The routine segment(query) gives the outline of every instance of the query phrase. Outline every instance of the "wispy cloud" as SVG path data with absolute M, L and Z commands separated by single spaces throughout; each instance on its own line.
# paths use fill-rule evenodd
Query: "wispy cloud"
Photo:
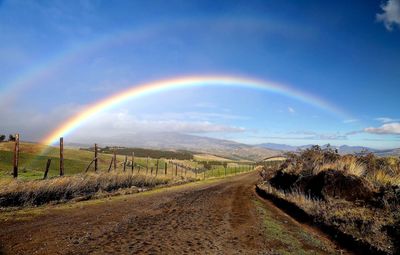
M 196 103 L 194 106 L 198 108 L 217 108 L 217 105 L 215 103 L 207 102 L 198 102 L 200 103 Z
M 292 107 L 288 107 L 288 111 L 291 113 L 295 113 L 295 111 Z
M 360 120 L 358 119 L 348 119 L 346 120 L 345 120 L 342 122 L 346 124 L 358 122 Z
M 213 112 L 187 111 L 188 112 L 168 112 L 161 114 L 146 114 L 140 115 L 144 118 L 151 120 L 167 120 L 171 119 L 180 120 L 185 120 L 208 121 L 212 122 L 220 120 L 247 120 L 251 117 L 227 113 Z
M 364 129 L 364 132 L 368 133 L 377 134 L 400 134 L 400 124 L 399 122 L 396 122 L 392 123 L 388 123 L 384 124 L 379 127 L 369 127 Z
M 376 15 L 376 19 L 381 22 L 383 22 L 387 30 L 392 31 L 394 26 L 396 26 L 396 25 L 400 27 L 400 0 L 388 0 L 386 3 L 381 5 L 381 10 L 382 8 L 383 12 Z
M 325 140 L 323 141 L 330 140 L 347 140 L 347 134 L 335 133 L 319 133 L 311 131 L 293 131 L 295 132 L 290 132 L 286 135 L 270 136 L 262 136 L 257 138 L 270 139 L 291 140 L 308 140 L 312 141 L 319 140 Z
M 387 123 L 399 121 L 399 119 L 395 119 L 387 117 L 378 117 L 380 118 L 376 118 L 374 119 L 383 123 Z

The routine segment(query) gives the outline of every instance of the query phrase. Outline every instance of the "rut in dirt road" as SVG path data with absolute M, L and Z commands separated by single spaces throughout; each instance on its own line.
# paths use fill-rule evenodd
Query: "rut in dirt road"
M 324 237 L 304 228 L 279 210 L 256 196 L 253 185 L 259 180 L 256 172 L 210 182 L 206 182 L 186 185 L 153 192 L 126 196 L 97 203 L 78 203 L 70 208 L 64 207 L 56 209 L 50 209 L 39 215 L 25 221 L 1 221 L 0 238 L 4 254 L 281 254 L 282 252 L 320 254 L 329 254 L 336 253 L 334 244 Z

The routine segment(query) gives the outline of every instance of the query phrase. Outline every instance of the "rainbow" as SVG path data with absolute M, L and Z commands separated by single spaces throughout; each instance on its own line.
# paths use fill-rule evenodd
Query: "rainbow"
M 263 90 L 280 94 L 293 98 L 344 117 L 345 113 L 341 110 L 325 101 L 315 96 L 310 95 L 280 84 L 255 79 L 230 76 L 190 76 L 172 79 L 162 80 L 136 85 L 87 106 L 84 110 L 68 119 L 47 135 L 41 141 L 41 143 L 52 145 L 61 137 L 70 133 L 81 125 L 89 118 L 105 110 L 112 108 L 119 104 L 129 100 L 155 93 L 178 89 L 194 87 L 219 86 L 226 87 L 242 87 Z
M 162 26 L 151 25 L 151 26 L 137 28 L 132 30 L 125 31 L 121 31 L 111 34 L 100 36 L 90 41 L 85 41 L 78 43 L 66 48 L 54 55 L 40 61 L 27 69 L 9 81 L 2 84 L 0 84 L 0 104 L 8 105 L 11 100 L 15 99 L 16 95 L 22 93 L 35 85 L 39 84 L 39 81 L 43 80 L 69 65 L 85 56 L 87 56 L 94 52 L 106 49 L 108 47 L 112 47 L 113 45 L 131 41 L 143 41 L 153 36 L 162 29 Z

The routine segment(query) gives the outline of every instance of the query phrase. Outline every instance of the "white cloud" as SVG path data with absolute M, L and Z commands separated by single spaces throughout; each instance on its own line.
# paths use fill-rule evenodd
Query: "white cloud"
M 245 128 L 219 124 L 207 121 L 194 121 L 186 120 L 166 119 L 162 118 L 158 119 L 139 118 L 126 112 L 104 112 L 98 114 L 94 117 L 86 122 L 70 135 L 68 139 L 75 141 L 95 140 L 101 142 L 105 142 L 109 141 L 109 137 L 113 137 L 116 139 L 123 137 L 127 137 L 131 134 L 140 133 L 146 133 L 169 132 L 193 134 L 220 133 L 235 133 L 247 131 Z
M 396 123 L 386 123 L 379 127 L 369 127 L 364 129 L 364 132 L 375 134 L 400 134 L 400 123 L 398 122 L 394 122 Z
M 88 119 L 67 137 L 74 138 L 74 141 L 97 139 L 100 143 L 104 136 L 122 137 L 126 134 L 138 132 L 170 132 L 200 134 L 213 133 L 238 133 L 248 131 L 244 128 L 235 126 L 221 124 L 218 120 L 225 118 L 226 119 L 234 118 L 237 116 L 228 116 L 206 113 L 205 116 L 198 116 L 195 118 L 175 118 L 171 115 L 165 116 L 161 114 L 158 119 L 154 116 L 139 116 L 133 115 L 123 110 L 118 111 L 111 111 L 100 113 Z M 83 106 L 70 104 L 58 107 L 47 113 L 38 113 L 34 111 L 20 110 L 12 110 L 0 108 L 0 134 L 21 133 L 23 140 L 37 141 L 56 128 L 58 125 L 84 108 Z M 205 119 L 207 117 L 214 117 L 214 121 Z
M 292 107 L 288 107 L 288 111 L 291 113 L 295 113 L 295 111 Z
M 395 122 L 399 120 L 397 119 L 395 119 L 387 117 L 378 117 L 380 118 L 376 118 L 374 119 L 383 123 Z
M 392 30 L 394 25 L 396 25 L 400 27 L 400 0 L 388 0 L 385 4 L 381 5 L 383 12 L 376 15 L 377 20 L 384 23 L 385 26 L 387 30 L 391 31 Z

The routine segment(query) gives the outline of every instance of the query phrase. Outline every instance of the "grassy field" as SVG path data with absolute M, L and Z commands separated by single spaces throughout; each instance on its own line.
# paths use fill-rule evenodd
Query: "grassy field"
M 90 197 L 103 192 L 114 192 L 119 189 L 124 189 L 134 187 L 152 187 L 163 184 L 222 177 L 241 173 L 251 169 L 248 163 L 246 165 L 241 162 L 215 161 L 211 163 L 205 161 L 170 159 L 143 157 L 135 157 L 134 168 L 132 172 L 131 157 L 127 157 L 126 166 L 123 172 L 126 155 L 117 155 L 117 169 L 114 171 L 114 164 L 111 165 L 111 172 L 108 171 L 113 155 L 109 153 L 98 153 L 99 171 L 95 174 L 93 165 L 86 174 L 85 171 L 87 167 L 94 157 L 94 151 L 72 148 L 64 148 L 64 157 L 65 177 L 59 177 L 59 149 L 38 144 L 22 142 L 20 143 L 19 166 L 19 174 L 17 179 L 12 178 L 13 148 L 15 144 L 11 142 L 0 143 L 0 207 L 34 205 L 39 205 L 54 201 L 62 201 L 84 196 Z M 47 180 L 43 180 L 44 170 L 49 157 L 52 161 Z M 163 151 L 156 151 L 157 155 L 161 155 Z M 213 161 L 219 158 L 212 157 Z
M 231 161 L 231 159 L 221 157 L 209 154 L 194 154 L 194 159 L 197 161 Z
M 59 172 L 59 152 L 58 148 L 32 143 L 24 143 L 20 143 L 19 178 L 22 179 L 39 179 L 43 177 L 47 159 L 51 158 L 52 160 L 49 172 L 49 177 L 58 176 Z M 82 150 L 75 148 L 70 148 L 66 147 L 64 150 L 64 159 L 65 175 L 72 175 L 84 172 L 87 167 L 94 157 L 94 153 L 90 151 Z M 12 178 L 13 146 L 15 145 L 11 142 L 0 143 L 0 178 Z M 144 169 L 147 165 L 147 159 L 148 161 L 149 171 L 153 168 L 155 172 L 157 159 L 155 159 L 144 157 L 135 157 L 135 164 L 141 167 L 141 172 L 145 171 Z M 112 154 L 100 153 L 98 154 L 100 171 L 107 171 L 112 158 Z M 117 170 L 122 170 L 125 157 L 124 155 L 117 155 Z M 164 173 L 165 160 L 161 159 L 159 162 L 159 171 Z M 126 170 L 131 170 L 130 163 Z M 93 172 L 93 165 L 92 168 L 88 170 Z M 128 161 L 130 161 L 131 157 L 128 157 Z M 137 166 L 135 170 L 137 171 Z
M 226 175 L 242 172 L 249 168 L 249 162 L 233 162 L 228 159 L 208 154 L 204 154 L 200 156 L 195 156 L 194 159 L 186 160 L 173 159 L 175 160 L 160 158 L 158 161 L 158 175 L 165 175 L 165 167 L 167 162 L 167 175 L 172 176 L 176 174 L 185 177 L 197 177 L 199 178 L 220 177 L 225 175 L 224 163 L 227 166 Z M 43 178 L 46 163 L 49 158 L 52 159 L 48 177 L 54 177 L 59 175 L 59 148 L 34 143 L 20 142 L 19 173 L 18 179 L 25 180 L 39 179 Z M 67 147 L 64 148 L 64 159 L 65 175 L 69 176 L 84 172 L 94 156 L 93 151 Z M 0 144 L 0 179 L 4 179 L 12 178 L 13 146 L 14 142 L 4 142 Z M 149 157 L 139 157 L 135 156 L 135 172 L 139 172 L 142 174 L 156 174 L 157 163 L 157 159 Z M 98 165 L 101 172 L 107 171 L 109 167 L 112 157 L 112 153 L 99 153 L 98 156 L 99 161 Z M 117 171 L 122 171 L 124 163 L 125 155 L 117 155 Z M 131 158 L 129 155 L 126 170 L 131 172 Z M 210 165 L 204 175 L 204 163 L 210 161 Z M 154 151 L 158 155 L 162 155 L 162 151 Z M 189 169 L 198 169 L 197 174 Z M 185 167 L 178 167 L 177 173 L 175 164 Z M 93 173 L 93 165 L 88 171 Z

